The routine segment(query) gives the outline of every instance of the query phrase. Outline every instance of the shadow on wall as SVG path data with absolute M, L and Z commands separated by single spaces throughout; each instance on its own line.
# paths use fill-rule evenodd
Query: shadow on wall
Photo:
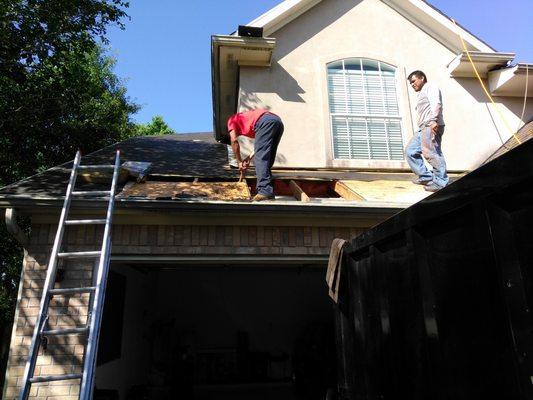
M 241 89 L 239 99 L 240 104 L 239 107 L 239 111 L 252 110 L 259 108 L 265 109 L 267 110 L 271 110 L 271 107 L 265 104 L 260 100 L 256 94 L 251 92 L 247 92 Z
M 292 102 L 298 102 L 302 103 L 306 101 L 300 96 L 306 92 L 298 83 L 278 62 L 274 61 L 270 69 L 266 71 L 259 72 L 256 76 L 264 77 L 263 82 L 259 83 L 256 82 L 254 86 L 259 87 L 265 87 L 267 81 L 276 83 L 273 84 L 268 84 L 268 86 L 273 93 L 277 94 L 283 101 Z M 263 102 L 254 92 L 249 92 L 241 88 L 239 100 L 241 109 L 249 110 L 258 108 L 271 109 L 271 107 Z
M 282 100 L 292 102 L 297 102 L 304 103 L 305 101 L 300 95 L 306 93 L 303 89 L 293 77 L 276 61 L 275 61 L 272 66 L 270 73 L 275 75 L 278 80 L 278 84 L 276 87 L 276 93 Z
M 495 129 L 499 137 L 499 141 L 503 144 L 508 139 L 510 132 L 506 129 L 502 129 L 506 123 L 502 120 L 499 112 L 495 110 L 495 107 L 490 101 L 484 92 L 478 80 L 471 78 L 454 78 L 472 97 L 475 101 L 482 104 L 484 103 L 488 114 Z M 519 97 L 495 97 L 494 102 L 502 104 L 497 104 L 496 107 L 500 107 L 503 106 L 513 113 L 516 117 L 520 118 L 523 106 L 523 98 Z M 523 124 L 521 122 L 517 127 L 509 121 L 507 122 L 513 130 L 518 130 Z M 485 84 L 488 89 L 488 84 L 485 80 Z

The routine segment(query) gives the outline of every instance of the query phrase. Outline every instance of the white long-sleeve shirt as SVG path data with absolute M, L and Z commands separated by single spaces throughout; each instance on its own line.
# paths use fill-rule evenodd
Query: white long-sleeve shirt
M 436 121 L 438 125 L 444 125 L 442 97 L 441 93 L 438 87 L 431 83 L 426 83 L 418 93 L 416 109 L 418 117 L 418 127 L 429 125 L 428 124 L 432 121 Z

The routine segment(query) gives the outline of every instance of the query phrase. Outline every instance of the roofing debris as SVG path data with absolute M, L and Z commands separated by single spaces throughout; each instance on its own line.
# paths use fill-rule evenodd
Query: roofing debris
M 127 185 L 117 197 L 125 199 L 143 198 L 148 199 L 174 200 L 199 198 L 209 200 L 243 201 L 251 198 L 248 186 L 245 182 L 164 182 L 148 182 L 137 184 L 133 183 Z

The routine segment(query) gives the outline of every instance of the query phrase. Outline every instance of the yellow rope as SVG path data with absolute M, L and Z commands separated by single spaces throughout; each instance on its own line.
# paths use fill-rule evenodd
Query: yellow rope
M 472 59 L 461 34 L 454 19 L 452 19 L 463 47 L 472 66 L 476 76 L 478 79 L 486 95 L 493 105 L 506 127 L 519 144 L 522 143 L 516 135 L 514 130 L 510 126 L 501 111 L 497 106 L 482 80 Z
M 522 122 L 523 124 L 525 112 L 527 101 L 528 89 L 529 71 L 529 67 L 527 63 L 526 66 L 526 78 L 525 89 L 524 98 L 523 107 L 520 119 L 518 129 L 517 127 L 517 132 L 521 127 Z

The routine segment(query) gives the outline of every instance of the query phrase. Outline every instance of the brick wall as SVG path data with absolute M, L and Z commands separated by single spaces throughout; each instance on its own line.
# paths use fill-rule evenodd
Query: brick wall
M 113 254 L 196 255 L 266 255 L 328 255 L 331 241 L 334 237 L 350 238 L 362 232 L 362 228 L 244 226 L 198 226 L 117 225 L 113 232 Z M 16 311 L 14 332 L 11 342 L 4 399 L 16 399 L 19 393 L 26 360 L 31 342 L 31 338 L 38 313 L 42 289 L 46 275 L 47 262 L 56 230 L 54 225 L 33 225 L 32 234 L 23 263 L 23 274 Z M 84 337 L 79 335 L 50 337 L 46 349 L 41 349 L 37 363 L 35 375 L 63 374 L 80 372 L 83 359 Z M 80 326 L 86 323 L 89 294 L 79 294 L 66 296 L 55 296 L 51 304 L 49 321 L 50 327 L 55 328 L 76 325 Z M 64 251 L 98 250 L 102 239 L 102 228 L 93 226 L 76 226 L 70 228 L 65 238 Z M 79 380 L 33 384 L 30 397 L 35 399 L 60 400 L 78 399 Z M 70 261 L 63 266 L 64 272 L 61 282 L 56 283 L 56 287 L 78 287 L 91 285 L 93 261 L 78 261 Z

